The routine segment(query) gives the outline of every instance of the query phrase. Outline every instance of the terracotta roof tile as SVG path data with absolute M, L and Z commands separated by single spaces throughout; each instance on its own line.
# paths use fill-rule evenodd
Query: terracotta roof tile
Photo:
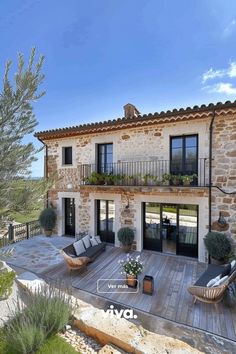
M 211 103 L 207 105 L 203 104 L 200 106 L 196 105 L 192 107 L 183 108 L 164 111 L 140 115 L 128 118 L 124 117 L 106 121 L 82 124 L 81 125 L 62 128 L 58 128 L 50 130 L 36 132 L 34 135 L 36 137 L 45 139 L 50 136 L 50 137 L 63 135 L 67 135 L 67 133 L 74 133 L 82 134 L 86 132 L 86 131 L 91 132 L 105 128 L 109 127 L 114 128 L 122 123 L 122 127 L 131 125 L 129 123 L 145 121 L 146 120 L 150 121 L 156 119 L 163 121 L 164 118 L 166 118 L 190 114 L 209 112 L 213 110 L 228 108 L 236 108 L 236 100 L 233 102 L 229 101 L 223 102 L 225 103 L 219 102 L 215 104 Z

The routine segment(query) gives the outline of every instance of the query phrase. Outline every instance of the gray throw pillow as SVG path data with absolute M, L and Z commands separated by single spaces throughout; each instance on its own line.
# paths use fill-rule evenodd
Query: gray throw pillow
M 85 237 L 84 236 L 82 240 L 86 249 L 90 247 L 91 247 L 90 238 L 90 237 L 91 236 L 87 235 Z
M 80 240 L 76 242 L 73 245 L 73 246 L 75 250 L 76 255 L 78 256 L 86 251 L 86 250 L 82 241 L 83 240 Z

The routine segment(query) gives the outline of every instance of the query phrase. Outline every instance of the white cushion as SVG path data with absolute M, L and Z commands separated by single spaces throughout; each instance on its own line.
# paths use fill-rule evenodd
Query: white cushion
M 87 234 L 86 236 L 82 238 L 82 240 L 86 249 L 90 247 L 91 247 L 90 238 L 89 234 L 88 236 Z
M 94 238 L 96 237 L 91 237 L 93 238 L 90 238 L 91 245 L 94 246 L 98 245 L 98 243 L 96 239 Z
M 76 255 L 78 256 L 84 252 L 86 251 L 86 250 L 82 241 L 83 240 L 80 240 L 76 242 L 73 244 L 73 246 L 75 250 Z
M 219 286 L 220 285 L 225 282 L 228 278 L 228 276 L 224 276 L 224 277 L 220 279 L 216 282 L 214 283 L 213 287 Z
M 231 261 L 230 265 L 231 263 L 231 269 L 235 266 L 236 262 L 236 260 L 232 260 L 234 261 Z
M 220 276 L 222 275 L 218 275 L 218 276 L 212 279 L 208 282 L 206 286 L 209 287 L 215 286 L 213 285 L 220 280 Z
M 95 236 L 95 238 L 99 245 L 99 243 L 103 243 L 102 242 L 100 238 L 100 236 Z

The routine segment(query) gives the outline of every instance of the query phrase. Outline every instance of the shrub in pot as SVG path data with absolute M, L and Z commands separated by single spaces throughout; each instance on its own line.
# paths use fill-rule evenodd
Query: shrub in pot
M 181 175 L 172 175 L 171 177 L 171 181 L 173 185 L 179 186 L 181 183 Z
M 205 245 L 208 252 L 211 258 L 211 263 L 225 264 L 224 263 L 228 260 L 230 255 L 232 252 L 232 246 L 229 240 L 225 234 L 217 232 L 210 232 L 205 236 L 204 241 Z
M 182 180 L 184 186 L 189 186 L 194 180 L 195 179 L 197 178 L 197 175 L 195 174 L 191 175 L 185 175 L 181 176 L 181 180 Z
M 125 252 L 129 252 L 131 249 L 132 244 L 134 239 L 134 232 L 131 228 L 127 227 L 122 227 L 118 232 L 118 238 L 122 245 L 122 247 Z
M 55 210 L 52 208 L 45 208 L 41 213 L 39 217 L 40 226 L 44 229 L 44 231 L 47 236 L 51 236 L 52 234 L 53 229 L 55 228 L 57 216 Z
M 162 180 L 162 184 L 165 185 L 169 185 L 171 179 L 171 175 L 166 173 L 164 175 L 163 173 Z

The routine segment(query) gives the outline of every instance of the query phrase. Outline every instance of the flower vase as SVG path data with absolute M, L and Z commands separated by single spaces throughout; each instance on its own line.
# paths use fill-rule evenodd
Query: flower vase
M 128 287 L 136 288 L 137 286 L 137 277 L 136 275 L 132 275 L 126 274 L 127 283 Z

